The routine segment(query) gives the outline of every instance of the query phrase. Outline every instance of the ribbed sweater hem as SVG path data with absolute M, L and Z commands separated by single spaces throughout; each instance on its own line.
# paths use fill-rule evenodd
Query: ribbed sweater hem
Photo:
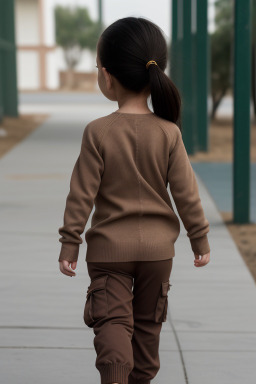
M 112 244 L 108 242 L 104 243 L 103 241 L 93 240 L 91 239 L 87 245 L 87 250 L 85 260 L 88 262 L 121 262 L 138 261 L 152 261 L 163 260 L 171 258 L 175 256 L 175 250 L 174 245 L 171 241 L 159 242 L 153 242 L 145 241 L 140 243 L 135 241 L 125 242 L 121 242 L 116 241 Z

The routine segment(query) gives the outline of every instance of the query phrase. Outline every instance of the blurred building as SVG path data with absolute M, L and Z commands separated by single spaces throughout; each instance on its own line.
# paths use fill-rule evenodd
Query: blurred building
M 33 90 L 55 90 L 60 87 L 61 71 L 66 71 L 66 64 L 64 60 L 63 52 L 62 48 L 56 45 L 55 36 L 55 29 L 54 8 L 58 0 L 16 0 L 15 5 L 15 28 L 17 52 L 17 65 L 18 91 Z M 95 63 L 95 54 L 88 50 L 84 49 L 81 61 L 76 69 L 80 78 L 87 73 L 96 72 Z

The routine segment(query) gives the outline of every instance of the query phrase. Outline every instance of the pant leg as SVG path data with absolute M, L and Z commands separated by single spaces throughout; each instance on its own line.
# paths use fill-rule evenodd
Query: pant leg
M 84 322 L 90 327 L 92 327 L 95 335 L 94 340 L 94 345 L 97 356 L 95 364 L 101 376 L 101 384 L 117 383 L 124 384 L 128 384 L 128 377 L 134 366 L 132 345 L 131 341 L 133 333 L 133 310 L 132 306 L 133 294 L 132 290 L 133 284 L 133 274 L 135 262 L 106 263 L 96 262 L 87 262 L 88 271 L 91 281 L 87 291 L 87 297 L 84 312 Z
M 134 367 L 129 376 L 128 384 L 149 384 L 151 380 L 155 377 L 160 368 L 159 350 L 160 334 L 162 326 L 162 322 L 166 321 L 168 301 L 168 297 L 167 293 L 170 287 L 169 280 L 172 268 L 173 259 L 143 262 L 137 262 L 135 276 L 133 293 L 134 295 L 133 304 L 134 329 L 132 343 L 134 359 Z

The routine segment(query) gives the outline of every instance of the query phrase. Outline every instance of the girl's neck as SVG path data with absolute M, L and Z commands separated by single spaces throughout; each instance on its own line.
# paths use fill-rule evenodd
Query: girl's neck
M 116 101 L 117 99 L 119 109 L 118 110 L 119 112 L 128 113 L 135 113 L 140 114 L 147 113 L 151 112 L 151 111 L 148 106 L 147 100 L 150 94 L 151 93 L 145 92 L 141 92 L 140 94 L 136 94 L 132 92 L 127 92 L 118 82 L 116 85 L 115 83 L 116 97 Z
M 151 110 L 147 108 L 148 109 L 144 108 L 145 109 L 139 108 L 141 109 L 136 108 L 126 107 L 121 107 L 123 108 L 119 108 L 116 112 L 125 113 L 130 113 L 143 114 L 152 112 Z
M 151 111 L 148 107 L 147 102 L 147 98 L 144 97 L 144 99 L 140 98 L 131 100 L 132 101 L 126 102 L 119 102 L 118 100 L 118 105 L 119 107 L 118 112 L 127 113 L 135 113 L 139 114 L 150 113 Z

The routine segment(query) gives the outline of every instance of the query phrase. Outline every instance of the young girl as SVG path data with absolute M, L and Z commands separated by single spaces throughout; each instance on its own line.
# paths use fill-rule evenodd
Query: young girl
M 90 229 L 84 234 L 87 245 L 86 259 L 90 282 L 87 291 L 83 315 L 84 323 L 95 331 L 94 344 L 97 356 L 95 365 L 100 374 L 101 384 L 117 383 L 122 384 L 149 384 L 160 369 L 159 352 L 160 330 L 167 317 L 168 295 L 174 250 L 174 244 L 180 232 L 180 221 L 174 212 L 167 188 L 168 184 L 180 217 L 187 232 L 195 258 L 194 264 L 197 268 L 206 265 L 210 259 L 210 250 L 208 241 L 209 223 L 205 217 L 198 191 L 196 179 L 183 142 L 180 127 L 180 98 L 178 90 L 164 71 L 167 64 L 167 45 L 161 29 L 146 18 L 127 17 L 118 20 L 105 29 L 99 39 L 97 47 L 98 84 L 103 94 L 109 99 L 118 102 L 119 110 L 89 122 L 83 132 L 81 149 L 73 170 L 64 215 L 64 225 L 59 229 L 61 246 L 59 261 L 60 271 L 68 276 L 74 276 L 79 252 L 79 246 L 83 241 L 81 237 L 94 203 L 95 207 Z M 148 108 L 147 99 L 150 94 L 154 113 Z

